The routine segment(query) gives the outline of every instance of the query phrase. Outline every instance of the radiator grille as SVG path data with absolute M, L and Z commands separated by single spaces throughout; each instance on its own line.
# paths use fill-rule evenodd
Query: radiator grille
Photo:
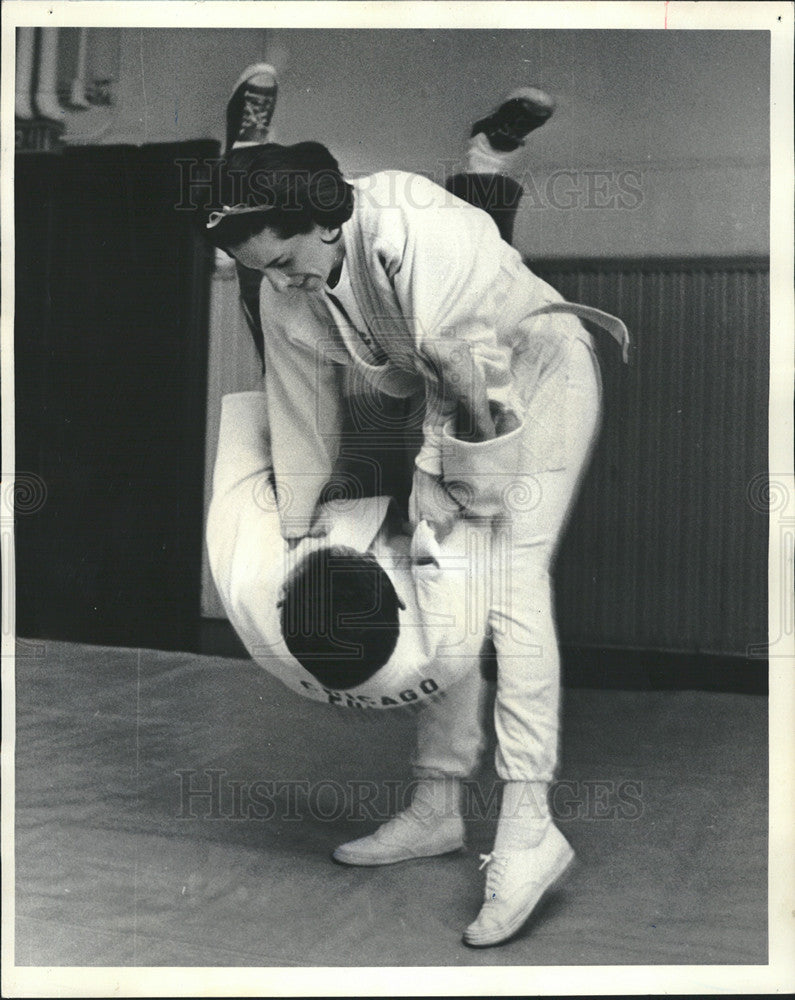
M 633 648 L 746 655 L 749 645 L 765 642 L 767 634 L 767 517 L 748 500 L 753 480 L 767 471 L 769 328 L 768 262 L 699 262 L 614 264 L 603 261 L 581 265 L 534 264 L 533 269 L 561 291 L 566 298 L 602 308 L 625 319 L 637 349 L 630 369 L 621 365 L 617 350 L 607 344 L 600 350 L 605 388 L 605 418 L 600 442 L 561 551 L 557 568 L 558 620 L 563 642 Z

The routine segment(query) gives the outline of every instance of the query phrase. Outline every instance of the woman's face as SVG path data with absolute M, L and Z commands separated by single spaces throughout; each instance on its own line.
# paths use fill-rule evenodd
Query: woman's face
M 330 243 L 337 231 L 315 225 L 309 233 L 296 235 L 287 239 L 280 238 L 273 230 L 266 229 L 231 249 L 232 255 L 245 267 L 263 272 L 277 291 L 296 288 L 309 292 L 319 291 L 326 282 L 332 269 L 341 260 L 344 253 L 344 245 L 341 241 Z

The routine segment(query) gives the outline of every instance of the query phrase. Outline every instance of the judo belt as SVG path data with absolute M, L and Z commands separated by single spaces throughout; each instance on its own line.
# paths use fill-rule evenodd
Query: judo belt
M 549 303 L 531 312 L 529 317 L 558 314 L 570 314 L 590 322 L 600 329 L 610 334 L 616 341 L 621 349 L 623 363 L 629 363 L 631 343 L 627 327 L 619 318 L 590 306 L 562 301 Z M 332 293 L 327 292 L 328 297 L 332 300 L 352 328 L 376 356 L 376 364 L 383 364 L 387 357 L 380 346 L 374 343 L 374 339 L 361 333 L 353 323 L 341 302 Z
M 567 302 L 553 302 L 535 310 L 528 315 L 532 317 L 543 315 L 556 314 L 571 314 L 588 321 L 611 335 L 621 347 L 623 363 L 628 363 L 630 359 L 630 339 L 626 325 L 618 318 L 593 307 Z

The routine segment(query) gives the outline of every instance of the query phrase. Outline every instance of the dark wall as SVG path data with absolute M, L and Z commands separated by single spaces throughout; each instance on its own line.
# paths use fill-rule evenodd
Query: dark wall
M 39 477 L 45 495 L 43 505 L 17 518 L 17 634 L 115 644 L 178 646 L 190 640 L 197 623 L 200 568 L 207 328 L 208 254 L 195 235 L 188 213 L 174 211 L 179 199 L 177 158 L 216 154 L 217 144 L 206 141 L 169 145 L 68 148 L 61 154 L 21 154 L 16 160 L 16 465 L 18 472 Z

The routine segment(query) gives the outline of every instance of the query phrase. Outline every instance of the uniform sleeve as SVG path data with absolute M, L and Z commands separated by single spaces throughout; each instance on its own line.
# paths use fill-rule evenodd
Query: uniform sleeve
M 237 485 L 251 476 L 272 469 L 266 394 L 262 392 L 244 392 L 225 395 L 222 399 L 218 446 L 213 477 L 213 504 L 220 503 Z
M 475 434 L 482 427 L 490 427 L 487 400 L 489 389 L 504 386 L 511 380 L 510 348 L 497 342 L 496 319 L 503 305 L 498 301 L 500 269 L 504 248 L 496 226 L 487 213 L 466 204 L 425 179 L 417 176 L 411 178 L 411 190 L 403 192 L 399 227 L 392 229 L 393 240 L 381 249 L 403 318 L 410 331 L 430 391 L 424 445 L 419 457 L 420 466 L 437 475 L 440 471 L 438 459 L 441 426 L 457 412 L 467 414 Z M 402 240 L 393 239 L 402 228 Z
M 391 262 L 393 285 L 405 319 L 410 324 L 416 347 L 423 351 L 436 342 L 452 340 L 466 344 L 488 385 L 503 385 L 510 375 L 510 354 L 496 343 L 496 319 L 502 305 L 497 300 L 500 269 L 504 247 L 495 223 L 485 212 L 463 202 L 424 178 L 413 176 L 410 191 L 405 192 L 402 208 L 404 238 Z
M 207 521 L 207 544 L 210 567 L 219 595 L 232 623 L 249 649 L 276 644 L 281 638 L 276 633 L 275 605 L 282 578 L 284 542 L 281 536 L 278 511 L 271 478 L 271 463 L 265 393 L 252 392 L 224 396 L 222 403 L 218 450 L 213 479 L 213 494 Z

